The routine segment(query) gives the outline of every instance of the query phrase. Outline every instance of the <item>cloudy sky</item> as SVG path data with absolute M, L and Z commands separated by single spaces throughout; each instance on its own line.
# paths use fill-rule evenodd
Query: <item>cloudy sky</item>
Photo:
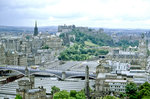
M 69 25 L 74 24 L 78 26 L 100 27 L 111 28 L 143 28 L 150 29 L 150 0 L 0 0 L 0 25 L 15 26 L 34 26 L 34 21 L 37 20 L 38 22 L 38 26 L 53 26 L 62 25 L 64 24 Z

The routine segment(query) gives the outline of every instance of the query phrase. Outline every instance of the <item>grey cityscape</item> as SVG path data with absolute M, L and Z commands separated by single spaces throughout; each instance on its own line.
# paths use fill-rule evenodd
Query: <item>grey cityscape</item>
M 150 99 L 150 20 L 149 18 L 150 0 L 0 0 L 0 13 L 1 11 L 0 20 L 0 99 Z

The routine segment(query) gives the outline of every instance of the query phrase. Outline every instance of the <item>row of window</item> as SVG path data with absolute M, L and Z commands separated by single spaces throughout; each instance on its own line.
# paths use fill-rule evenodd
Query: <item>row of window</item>
M 112 91 L 125 91 L 125 89 L 112 89 Z
M 111 83 L 109 84 L 118 85 L 126 85 L 126 83 Z
M 113 55 L 113 58 L 136 58 L 137 60 L 138 56 L 136 55 Z
M 109 86 L 112 88 L 125 88 L 125 86 Z

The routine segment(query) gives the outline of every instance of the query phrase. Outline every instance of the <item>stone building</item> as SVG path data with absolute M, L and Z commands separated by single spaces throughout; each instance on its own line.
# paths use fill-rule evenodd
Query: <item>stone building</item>
M 37 53 L 37 50 L 41 48 L 44 44 L 43 39 L 40 39 L 42 38 L 35 36 L 37 37 L 35 37 L 30 41 L 31 45 L 31 50 L 33 54 Z
M 110 73 L 111 70 L 112 69 L 104 65 L 108 64 L 104 61 L 106 60 L 104 60 L 100 62 L 99 66 L 97 66 L 96 71 L 97 77 L 95 83 L 95 96 L 98 97 L 104 96 L 106 95 L 110 95 L 111 93 L 116 94 L 121 92 L 125 92 L 125 87 L 128 81 L 127 81 L 126 77 L 120 76 L 119 76 L 116 74 L 114 74 Z
M 38 34 L 37 22 L 35 25 L 34 34 L 22 34 L 18 36 L 14 36 L 10 35 L 0 37 L 0 56 L 1 54 L 0 60 L 0 64 L 13 65 L 23 66 L 30 65 L 36 65 L 36 64 L 40 65 L 42 61 L 42 56 L 47 57 L 46 54 L 48 53 L 44 53 L 44 56 L 43 53 L 38 53 L 38 50 L 43 50 L 44 48 L 44 46 L 48 46 L 49 49 L 45 49 L 51 51 L 52 54 L 47 54 L 49 55 L 48 58 L 46 59 L 50 59 L 49 57 L 51 57 L 53 55 L 57 56 L 59 54 L 63 47 L 62 43 L 63 43 L 62 39 L 61 39 L 57 36 L 52 35 L 48 34 Z M 69 28 L 74 28 L 74 26 L 70 26 Z M 51 58 L 54 59 L 54 56 Z
M 6 62 L 5 60 L 6 63 L 4 64 L 11 65 L 17 65 L 18 63 L 18 55 L 16 51 L 15 52 L 13 51 L 7 51 L 6 54 Z
M 46 45 L 50 48 L 53 49 L 61 49 L 62 47 L 62 45 L 63 41 L 59 38 L 55 36 L 52 37 L 50 36 L 46 39 L 45 44 Z
M 4 64 L 8 65 L 12 65 L 25 66 L 27 65 L 27 59 L 26 54 L 15 52 L 17 51 L 7 51 L 5 54 L 6 59 L 5 57 L 5 63 Z
M 145 69 L 147 64 L 146 61 L 147 63 L 147 55 L 146 57 L 143 53 L 135 52 L 130 52 L 122 51 L 118 49 L 115 49 L 113 50 L 108 54 L 107 59 L 115 61 L 119 61 L 123 63 L 129 63 L 134 66 L 139 65 L 141 69 Z
M 110 65 L 109 62 L 108 62 L 104 60 L 103 59 L 97 67 L 96 70 L 97 78 L 96 76 L 95 87 L 95 96 L 98 97 L 104 96 L 109 94 L 112 93 L 115 95 L 116 95 L 121 92 L 125 92 L 125 87 L 127 83 L 132 82 L 136 83 L 137 85 L 138 86 L 139 86 L 146 82 L 150 82 L 150 77 L 149 73 L 146 72 L 146 70 L 133 69 L 121 68 L 121 64 L 118 62 L 114 64 L 117 65 L 117 64 L 119 65 L 115 67 L 117 67 L 115 70 L 119 71 L 120 72 L 112 72 L 113 71 L 113 66 L 110 66 Z M 129 64 L 123 64 L 123 68 L 125 65 L 125 68 Z M 119 69 L 118 66 L 120 66 Z M 107 66 L 108 64 L 109 66 Z
M 5 64 L 6 58 L 5 56 L 5 52 L 4 47 L 2 43 L 0 43 L 0 64 Z
M 15 51 L 19 51 L 20 47 L 19 49 L 20 43 L 20 37 L 16 37 L 16 36 L 13 37 L 7 36 L 3 37 L 2 36 L 1 40 L 3 44 L 6 51 L 11 50 Z
M 109 91 L 112 92 L 120 93 L 121 92 L 125 92 L 125 87 L 127 84 L 127 80 L 119 79 L 108 79 L 108 77 L 105 81 L 105 82 L 109 87 Z
M 141 53 L 145 55 L 146 57 L 147 55 L 147 48 L 148 48 L 146 43 L 145 36 L 143 33 L 140 40 L 139 39 L 139 44 L 138 49 L 139 53 Z
M 119 61 L 123 63 L 130 63 L 131 65 L 132 66 L 136 68 L 137 65 L 139 67 L 140 65 L 140 69 L 146 69 L 147 63 L 147 48 L 146 41 L 144 37 L 144 34 L 140 40 L 139 39 L 139 44 L 138 48 L 135 49 L 139 49 L 137 51 L 133 50 L 123 51 L 118 48 L 115 48 L 110 51 L 107 57 L 108 60 Z M 132 47 L 128 48 L 131 49 L 131 48 Z
M 34 88 L 34 80 L 33 79 L 35 78 L 32 77 L 29 82 L 29 80 L 24 80 L 18 81 L 19 88 L 17 90 L 16 88 L 16 93 L 22 96 L 23 99 L 46 99 L 46 89 L 45 89 L 42 87 Z
M 18 63 L 17 65 L 22 66 L 27 66 L 28 62 L 27 64 L 27 58 L 26 54 L 20 53 L 18 53 L 18 61 L 17 59 Z
M 120 72 L 129 70 L 131 65 L 128 63 L 122 63 L 119 61 L 117 61 L 107 60 L 108 64 L 111 68 L 112 72 L 110 73 L 120 73 Z
M 42 62 L 42 58 L 41 54 L 36 54 L 34 57 L 34 64 L 37 65 L 38 65 L 42 63 L 41 60 Z
M 103 66 L 105 63 L 102 63 L 105 61 L 101 61 L 99 65 L 97 66 L 96 71 L 96 75 L 97 75 L 95 83 L 96 87 L 95 85 L 95 92 L 96 96 L 99 96 L 97 97 L 102 96 L 108 94 L 109 94 L 109 86 L 105 84 L 105 78 L 106 80 L 105 76 L 107 72 L 108 73 L 109 72 L 109 68 L 107 68 Z
M 58 32 L 63 32 L 61 33 L 68 32 L 73 31 L 71 30 L 75 28 L 75 25 L 70 25 L 68 26 L 64 24 L 65 25 L 59 25 L 58 28 Z

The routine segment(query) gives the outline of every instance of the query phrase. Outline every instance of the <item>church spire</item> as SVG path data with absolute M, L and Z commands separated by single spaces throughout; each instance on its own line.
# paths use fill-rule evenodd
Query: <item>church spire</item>
M 37 21 L 35 21 L 34 34 L 35 37 L 36 35 L 37 37 L 38 33 Z
M 37 21 L 35 21 L 35 27 L 37 27 Z

